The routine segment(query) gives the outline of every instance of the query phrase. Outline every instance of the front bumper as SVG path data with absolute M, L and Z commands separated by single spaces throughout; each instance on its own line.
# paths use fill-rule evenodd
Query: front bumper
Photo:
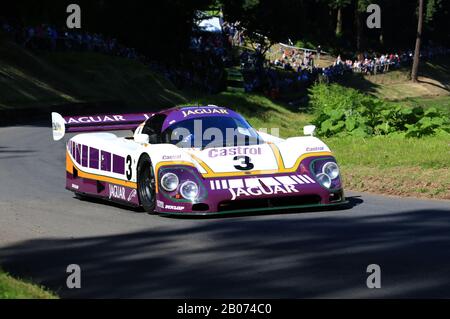
M 158 213 L 162 215 L 175 216 L 208 216 L 229 215 L 236 214 L 257 213 L 261 213 L 279 211 L 287 211 L 297 209 L 306 209 L 311 208 L 324 209 L 338 207 L 343 206 L 349 204 L 349 201 L 343 199 L 342 201 L 330 204 L 310 204 L 300 205 L 286 206 L 274 207 L 258 208 L 240 209 L 223 211 L 211 212 L 194 212 L 196 211 L 188 212 L 174 212 L 170 211 L 160 212 Z
M 172 167 L 172 169 L 181 170 L 195 180 L 200 185 L 200 193 L 198 199 L 193 202 L 181 198 L 174 192 L 169 194 L 160 189 L 157 195 L 156 212 L 161 214 L 176 215 L 210 215 L 257 212 L 284 210 L 299 208 L 326 207 L 341 205 L 346 203 L 340 179 L 334 189 L 327 189 L 318 182 L 310 171 L 311 163 L 318 158 L 312 158 L 304 161 L 297 171 L 291 172 L 278 172 L 273 174 L 257 175 L 250 174 L 242 176 L 226 176 L 210 178 L 204 178 L 190 167 Z

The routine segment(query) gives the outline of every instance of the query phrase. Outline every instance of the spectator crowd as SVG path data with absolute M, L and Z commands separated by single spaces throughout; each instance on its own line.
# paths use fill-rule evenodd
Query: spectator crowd
M 17 43 L 28 49 L 34 50 L 67 51 L 89 51 L 96 52 L 133 59 L 138 59 L 138 54 L 134 48 L 129 48 L 119 43 L 115 38 L 103 36 L 102 34 L 85 32 L 60 28 L 47 24 L 43 24 L 35 26 L 19 26 L 11 24 L 5 21 L 0 21 L 1 26 L 4 32 L 8 34 Z
M 414 51 L 410 50 L 394 53 L 379 54 L 366 52 L 354 55 L 354 59 L 349 58 L 344 60 L 339 54 L 334 63 L 326 67 L 318 67 L 316 61 L 321 52 L 320 46 L 317 50 L 305 50 L 280 46 L 277 57 L 265 61 L 263 57 L 259 56 L 257 51 L 253 53 L 246 51 L 241 55 L 241 68 L 244 75 L 245 88 L 246 92 L 260 91 L 274 98 L 279 97 L 280 93 L 297 92 L 308 87 L 318 81 L 329 83 L 338 81 L 348 74 L 356 73 L 368 75 L 374 75 L 388 72 L 404 66 L 412 65 Z M 431 59 L 437 56 L 450 55 L 450 50 L 443 47 L 425 47 L 420 53 L 422 61 Z
M 226 73 L 223 66 L 229 62 L 229 48 L 227 38 L 222 34 L 201 33 L 192 37 L 191 46 L 191 52 L 181 55 L 180 61 L 168 63 L 156 62 L 137 52 L 136 48 L 130 48 L 123 45 L 115 38 L 102 35 L 102 34 L 56 27 L 48 24 L 43 24 L 36 26 L 20 26 L 0 19 L 0 27 L 13 41 L 27 49 L 34 50 L 43 50 L 57 52 L 93 52 L 137 60 L 147 65 L 153 70 L 162 74 L 180 88 L 191 88 L 213 93 L 218 92 L 226 86 Z
M 137 60 L 147 65 L 154 71 L 161 73 L 179 88 L 190 88 L 215 94 L 227 88 L 227 75 L 225 68 L 233 65 L 233 47 L 245 45 L 245 29 L 238 23 L 221 22 L 222 32 L 209 32 L 195 31 L 191 39 L 190 52 L 181 54 L 178 63 L 163 63 L 150 60 L 133 48 L 129 48 L 123 45 L 115 38 L 96 33 L 60 28 L 47 24 L 35 26 L 19 26 L 0 19 L 0 28 L 17 43 L 30 50 L 69 51 L 88 51 Z M 322 52 L 320 46 L 315 50 L 302 49 L 281 45 L 276 58 L 267 59 L 260 46 L 256 46 L 254 52 L 244 48 L 239 58 L 241 71 L 244 81 L 245 92 L 263 92 L 273 98 L 278 98 L 283 93 L 304 90 L 317 81 L 323 81 L 329 83 L 339 81 L 344 75 L 354 73 L 373 75 L 387 72 L 412 64 L 414 50 L 379 54 L 366 52 L 344 59 L 339 55 L 331 66 L 318 67 L 316 62 Z M 428 47 L 421 50 L 421 59 L 426 60 L 438 56 L 450 54 L 450 50 L 442 47 Z

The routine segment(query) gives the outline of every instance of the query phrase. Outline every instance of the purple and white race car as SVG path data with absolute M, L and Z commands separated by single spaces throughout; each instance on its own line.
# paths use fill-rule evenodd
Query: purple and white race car
M 61 140 L 67 132 L 84 132 L 67 140 L 66 159 L 66 188 L 80 196 L 97 197 L 120 203 L 143 208 L 150 213 L 190 215 L 199 215 L 289 209 L 300 207 L 329 206 L 345 203 L 338 165 L 329 148 L 321 141 L 313 136 L 315 126 L 306 126 L 303 133 L 307 136 L 284 139 L 256 130 L 240 115 L 229 109 L 213 106 L 175 108 L 152 114 L 125 114 L 63 117 L 57 113 L 52 113 L 53 140 Z M 135 133 L 129 137 L 119 137 L 107 131 L 129 130 Z

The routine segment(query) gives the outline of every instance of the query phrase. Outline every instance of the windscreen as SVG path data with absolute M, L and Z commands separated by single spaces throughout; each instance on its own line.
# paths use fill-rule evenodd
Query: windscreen
M 202 148 L 236 146 L 243 146 L 260 144 L 260 139 L 257 133 L 245 120 L 233 117 L 219 117 L 204 117 L 182 121 L 174 124 L 167 128 L 162 134 L 162 138 L 163 142 L 173 144 L 183 148 Z

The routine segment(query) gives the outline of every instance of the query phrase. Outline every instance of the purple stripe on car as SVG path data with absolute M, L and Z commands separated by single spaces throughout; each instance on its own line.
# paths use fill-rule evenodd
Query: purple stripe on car
M 82 116 L 74 116 L 64 117 L 66 128 L 66 132 L 83 132 L 102 131 L 134 129 L 153 115 L 152 113 L 138 113 L 136 114 L 118 114 L 104 115 Z
M 88 146 L 84 145 L 82 147 L 82 152 L 81 163 L 83 167 L 87 167 L 88 165 Z
M 118 174 L 122 174 L 122 176 L 125 172 L 125 158 L 117 155 L 113 155 L 113 172 Z
M 111 171 L 111 153 L 103 151 L 101 151 L 101 170 L 104 171 Z
M 73 191 L 80 193 L 88 194 L 104 198 L 112 201 L 130 205 L 133 206 L 139 206 L 140 203 L 138 197 L 136 189 L 131 188 L 123 186 L 105 182 L 99 182 L 105 187 L 98 189 L 98 181 L 81 178 L 74 178 L 74 176 L 68 172 L 66 174 L 66 188 Z
M 120 124 L 112 125 L 92 126 L 88 126 L 74 127 L 67 130 L 67 132 L 95 132 L 104 131 L 125 130 L 133 130 L 137 128 L 141 123 L 137 124 Z
M 75 147 L 75 160 L 78 164 L 81 163 L 81 146 L 80 144 L 76 144 Z
M 89 168 L 98 169 L 99 167 L 99 150 L 91 147 L 89 150 Z

